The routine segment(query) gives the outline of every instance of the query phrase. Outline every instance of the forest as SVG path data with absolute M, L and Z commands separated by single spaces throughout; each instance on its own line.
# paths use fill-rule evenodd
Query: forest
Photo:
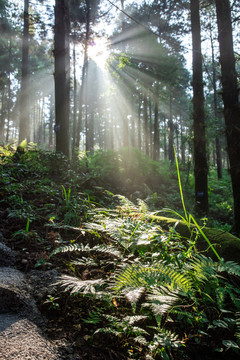
M 0 243 L 17 253 L 13 267 L 27 275 L 57 272 L 56 280 L 35 296 L 36 304 L 45 321 L 44 330 L 49 341 L 67 340 L 73 348 L 72 356 L 60 355 L 55 359 L 140 359 L 179 359 L 232 360 L 240 355 L 240 92 L 240 5 L 238 0 L 0 0 Z M 0 246 L 0 267 L 5 265 Z

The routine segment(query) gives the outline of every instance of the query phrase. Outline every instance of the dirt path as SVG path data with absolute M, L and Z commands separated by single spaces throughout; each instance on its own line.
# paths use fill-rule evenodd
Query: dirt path
M 76 359 L 72 353 L 71 345 L 63 343 L 59 344 L 51 342 L 45 335 L 46 324 L 44 319 L 37 307 L 33 295 L 34 291 L 38 291 L 38 297 L 44 287 L 46 288 L 56 275 L 56 271 L 53 270 L 48 273 L 34 270 L 29 274 L 25 274 L 15 268 L 14 265 L 17 254 L 0 242 L 0 338 L 0 360 L 44 360 Z

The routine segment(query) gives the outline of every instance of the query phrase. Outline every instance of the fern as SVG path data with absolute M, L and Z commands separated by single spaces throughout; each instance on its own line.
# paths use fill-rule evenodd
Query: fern
M 97 245 L 91 248 L 90 248 L 88 244 L 87 245 L 79 244 L 70 244 L 72 245 L 63 246 L 53 250 L 49 256 L 50 257 L 57 254 L 61 253 L 80 252 L 85 252 L 90 253 L 92 252 L 104 254 L 109 256 L 114 257 L 121 259 L 122 259 L 122 255 L 120 251 L 112 246 L 101 245 Z
M 136 304 L 143 294 L 145 290 L 144 286 L 139 288 L 128 290 L 130 289 L 126 289 L 126 291 L 123 291 L 123 292 L 125 296 L 133 307 L 135 309 Z
M 240 265 L 237 263 L 233 261 L 222 261 L 218 263 L 217 270 L 220 272 L 226 272 L 230 275 L 234 275 L 240 277 Z
M 179 298 L 176 293 L 169 292 L 169 290 L 167 293 L 167 289 L 162 287 L 162 288 L 153 289 L 153 291 L 149 294 L 146 296 L 147 303 L 144 304 L 144 306 L 150 306 L 151 309 L 156 318 L 156 320 L 159 316 L 160 318 L 169 311 L 172 307 L 179 299 Z
M 54 255 L 61 253 L 79 252 L 88 252 L 90 251 L 90 247 L 88 245 L 84 246 L 83 244 L 72 244 L 70 245 L 62 246 L 56 249 L 55 249 L 50 253 L 49 258 L 53 256 Z
M 125 196 L 118 194 L 114 196 L 117 197 L 119 199 L 121 207 L 121 210 L 126 212 L 127 210 L 128 212 L 135 211 L 136 209 L 136 205 L 127 198 Z
M 195 285 L 197 280 L 201 283 L 205 283 L 210 277 L 217 275 L 216 274 L 217 263 L 213 260 L 210 258 L 206 257 L 203 255 L 196 255 L 191 259 L 190 260 L 190 272 L 193 276 L 195 280 Z
M 124 334 L 127 336 L 133 336 L 135 337 L 139 335 L 149 335 L 148 332 L 139 326 L 137 326 L 138 323 L 145 320 L 148 316 L 126 316 L 122 318 L 116 316 L 104 314 L 103 316 L 105 319 L 109 324 L 109 325 L 102 328 L 97 329 L 94 334 L 103 333 L 105 333 L 120 337 Z
M 79 259 L 72 261 L 72 264 L 75 266 L 92 267 L 96 267 L 99 266 L 99 262 L 94 260 L 95 259 L 83 257 L 80 259 Z
M 170 289 L 179 288 L 186 292 L 190 289 L 192 285 L 189 277 L 184 275 L 163 263 L 158 262 L 160 263 L 144 265 L 140 264 L 131 264 L 117 272 L 115 278 L 112 285 L 112 289 L 116 291 L 120 291 L 125 288 L 133 289 L 145 287 L 146 288 L 150 288 L 155 286 L 159 286 L 163 284 L 167 285 Z
M 83 281 L 75 277 L 67 276 L 68 275 L 63 275 L 60 280 L 55 285 L 59 285 L 64 288 L 64 291 L 68 291 L 72 294 L 80 293 L 87 294 L 96 294 L 96 289 L 99 289 L 98 290 L 103 286 L 104 282 L 102 279 L 92 280 L 87 280 Z
M 144 214 L 148 213 L 149 210 L 147 205 L 142 199 L 138 199 L 137 201 L 140 213 L 144 213 Z
M 236 329 L 235 335 L 238 345 L 240 345 L 240 312 L 237 312 L 236 315 L 237 319 L 236 317 L 236 325 L 237 331 Z
M 154 359 L 159 356 L 163 359 L 165 360 L 169 360 L 174 358 L 172 354 L 172 350 L 177 349 L 183 346 L 185 346 L 184 345 L 183 341 L 179 340 L 178 335 L 171 331 L 160 328 L 155 328 L 156 333 L 155 334 L 152 341 L 150 343 L 148 347 L 149 347 L 152 358 L 153 359 Z

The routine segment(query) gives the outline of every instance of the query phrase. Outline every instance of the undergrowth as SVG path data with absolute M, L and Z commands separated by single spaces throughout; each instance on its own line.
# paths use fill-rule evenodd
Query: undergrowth
M 74 329 L 74 341 L 100 347 L 105 343 L 124 359 L 196 359 L 200 350 L 205 359 L 234 359 L 239 356 L 240 336 L 240 265 L 232 261 L 225 261 L 216 254 L 216 261 L 197 250 L 198 233 L 202 230 L 193 216 L 187 213 L 185 202 L 186 185 L 180 181 L 179 170 L 167 173 L 167 165 L 151 161 L 137 151 L 130 153 L 125 149 L 117 153 L 99 153 L 88 157 L 88 167 L 85 159 L 71 161 L 60 155 L 38 151 L 34 147 L 17 155 L 11 146 L 1 149 L 1 183 L 0 204 L 4 221 L 7 226 L 11 223 L 10 243 L 17 249 L 36 249 L 37 254 L 33 264 L 42 269 L 57 268 L 62 274 L 57 282 L 42 301 L 41 305 L 48 313 L 55 314 L 55 318 L 63 317 L 70 330 Z M 148 217 L 166 207 L 175 209 L 171 214 L 176 215 L 188 225 L 193 224 L 198 231 L 191 231 L 190 238 L 181 238 L 174 226 L 166 231 Z M 226 189 L 223 181 L 220 191 L 221 196 Z M 209 190 L 211 194 L 215 193 L 217 185 Z M 214 245 L 208 243 L 214 256 Z

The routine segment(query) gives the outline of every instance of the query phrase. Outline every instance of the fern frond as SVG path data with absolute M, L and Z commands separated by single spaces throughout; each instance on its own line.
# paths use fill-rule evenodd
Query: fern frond
M 131 316 L 126 316 L 121 320 L 125 321 L 131 325 L 131 326 L 136 324 L 142 321 L 147 319 L 148 317 L 149 316 L 141 315 L 135 315 Z
M 72 244 L 70 245 L 62 246 L 58 248 L 53 250 L 49 256 L 49 258 L 53 256 L 54 255 L 61 253 L 79 252 L 88 252 L 90 251 L 90 247 L 87 245 L 84 246 L 83 244 Z
M 118 194 L 114 196 L 117 197 L 119 199 L 120 203 L 124 210 L 136 210 L 136 205 L 132 202 L 126 197 L 122 195 Z
M 91 251 L 96 252 L 120 259 L 124 258 L 123 257 L 122 253 L 116 248 L 114 246 L 110 245 L 110 246 L 105 245 L 101 244 L 103 245 L 97 245 L 92 248 Z
M 176 293 L 172 293 L 168 291 L 168 294 L 164 293 L 166 292 L 159 288 L 158 289 L 154 289 L 151 293 L 147 295 L 147 303 L 143 305 L 148 306 L 150 306 L 155 316 L 161 316 L 167 313 L 172 306 L 179 300 L 179 298 Z
M 239 346 L 240 344 L 240 312 L 237 312 L 236 314 L 237 318 L 236 321 L 236 325 L 237 329 L 235 333 L 236 340 Z
M 94 280 L 87 280 L 83 281 L 75 277 L 67 276 L 68 275 L 63 275 L 60 280 L 55 285 L 59 285 L 64 288 L 64 291 L 69 291 L 71 294 L 80 293 L 80 292 L 85 294 L 89 293 L 94 294 L 96 293 L 96 288 L 100 288 L 104 283 L 104 280 L 100 279 Z
M 115 257 L 121 259 L 122 259 L 122 255 L 120 251 L 118 249 L 111 245 L 112 246 L 102 245 L 97 245 L 91 248 L 87 245 L 79 244 L 70 244 L 72 245 L 63 246 L 53 250 L 49 256 L 50 257 L 57 254 L 61 253 L 80 252 L 85 252 L 89 253 L 93 252 L 100 253 Z
M 95 335 L 99 333 L 101 333 L 113 335 L 117 337 L 121 335 L 122 333 L 123 332 L 113 329 L 115 328 L 110 327 L 106 327 L 104 328 L 100 328 L 95 331 L 93 335 Z
M 144 287 L 140 287 L 129 291 L 129 289 L 128 288 L 126 292 L 124 292 L 124 294 L 132 306 L 136 305 L 138 301 L 142 295 L 144 293 L 145 289 Z
M 190 271 L 193 275 L 196 280 L 200 282 L 205 282 L 211 277 L 216 275 L 216 272 L 217 262 L 216 262 L 210 258 L 203 255 L 195 255 L 190 261 Z
M 124 289 L 128 288 L 131 290 L 137 288 L 150 288 L 155 286 L 159 286 L 163 284 L 168 285 L 172 289 L 178 288 L 186 292 L 191 288 L 191 281 L 189 277 L 182 274 L 178 271 L 163 263 L 159 263 L 146 265 L 138 264 L 131 264 L 117 272 L 115 278 L 112 285 L 112 289 L 116 291 L 121 291 Z
M 81 259 L 75 260 L 71 262 L 74 266 L 78 266 L 91 267 L 95 267 L 99 266 L 99 263 L 98 262 L 91 258 L 82 257 Z
M 217 268 L 218 272 L 226 272 L 230 275 L 234 275 L 240 277 L 240 265 L 237 263 L 233 261 L 221 261 L 218 266 Z
M 137 199 L 137 203 L 139 208 L 139 212 L 145 214 L 149 211 L 147 204 L 141 199 Z
M 177 334 L 168 330 L 161 329 L 154 337 L 154 339 L 153 341 L 165 348 L 174 348 L 179 347 L 179 344 L 182 343 L 179 339 Z
M 173 332 L 166 330 L 162 328 L 155 328 L 156 333 L 155 334 L 153 338 L 153 339 L 149 345 L 149 347 L 151 351 L 151 355 L 152 355 L 154 359 L 158 354 L 160 355 L 161 353 L 161 358 L 165 359 L 169 359 L 169 357 L 166 351 L 168 349 L 170 350 L 179 348 L 183 346 L 183 341 L 179 340 L 178 335 Z
M 134 342 L 135 342 L 141 345 L 146 346 L 148 345 L 148 341 L 142 336 L 140 335 L 134 338 Z

